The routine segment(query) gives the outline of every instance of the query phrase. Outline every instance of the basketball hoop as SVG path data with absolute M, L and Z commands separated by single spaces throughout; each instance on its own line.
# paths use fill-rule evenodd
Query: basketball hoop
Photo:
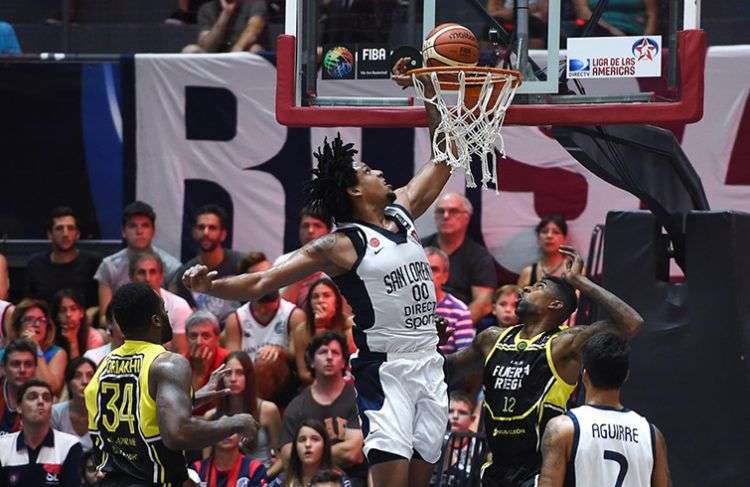
M 410 70 L 407 74 L 411 75 L 418 99 L 435 106 L 441 114 L 441 120 L 434 132 L 432 145 L 435 161 L 448 163 L 452 169 L 461 168 L 465 170 L 466 186 L 472 188 L 477 186 L 470 165 L 472 155 L 480 157 L 482 168 L 482 188 L 487 190 L 487 183 L 492 181 L 498 193 L 497 166 L 495 147 L 498 140 L 500 153 L 504 158 L 505 154 L 501 131 L 506 112 L 522 79 L 521 73 L 517 71 L 486 67 L 464 66 L 440 66 Z M 425 97 L 425 84 L 419 79 L 419 75 L 429 75 L 436 94 L 430 98 Z M 443 92 L 457 92 L 455 102 Z M 444 138 L 445 143 L 440 146 Z

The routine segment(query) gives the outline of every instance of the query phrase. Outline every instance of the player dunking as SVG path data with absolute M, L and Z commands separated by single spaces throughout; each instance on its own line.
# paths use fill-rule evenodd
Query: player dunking
M 310 207 L 337 224 L 337 230 L 304 246 L 285 262 L 266 271 L 219 279 L 204 266 L 196 266 L 186 271 L 183 278 L 186 285 L 196 290 L 227 299 L 253 299 L 319 271 L 333 277 L 355 313 L 354 337 L 360 352 L 352 359 L 365 440 L 365 451 L 374 485 L 380 487 L 427 486 L 433 466 L 439 459 L 442 439 L 448 418 L 448 397 L 442 369 L 444 358 L 435 351 L 438 341 L 434 314 L 436 302 L 429 264 L 414 228 L 413 219 L 421 215 L 434 201 L 450 177 L 451 170 L 446 164 L 430 163 L 423 167 L 405 187 L 393 191 L 381 172 L 354 160 L 355 150 L 338 137 L 314 154 L 318 161 L 308 195 Z M 431 135 L 441 118 L 435 107 L 426 104 Z

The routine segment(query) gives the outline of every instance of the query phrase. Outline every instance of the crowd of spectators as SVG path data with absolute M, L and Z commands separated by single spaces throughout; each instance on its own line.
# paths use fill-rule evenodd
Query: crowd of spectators
M 150 205 L 137 200 L 124 208 L 122 220 L 123 249 L 104 258 L 78 248 L 80 233 L 75 213 L 65 206 L 52 209 L 47 228 L 50 250 L 30 256 L 25 284 L 15 283 L 14 289 L 23 289 L 23 298 L 14 304 L 0 299 L 1 362 L 0 431 L 14 445 L 13 452 L 28 448 L 27 464 L 40 465 L 52 456 L 59 466 L 60 485 L 97 485 L 102 476 L 92 458 L 84 391 L 104 356 L 125 341 L 108 308 L 114 291 L 126 282 L 146 282 L 163 300 L 174 336 L 165 347 L 186 357 L 191 365 L 193 390 L 200 390 L 220 371 L 220 385 L 228 395 L 195 409 L 193 414 L 211 418 L 240 413 L 251 413 L 260 425 L 254 443 L 242 447 L 236 434 L 203 451 L 186 453 L 200 479 L 218 479 L 218 485 L 234 485 L 244 478 L 248 485 L 306 485 L 323 484 L 366 486 L 368 468 L 363 452 L 363 434 L 348 362 L 357 349 L 352 333 L 357 321 L 333 280 L 320 272 L 277 292 L 246 303 L 221 300 L 186 289 L 179 278 L 185 269 L 198 262 L 225 276 L 267 269 L 272 265 L 262 251 L 241 252 L 225 247 L 229 215 L 220 205 L 206 205 L 195 210 L 191 232 L 197 255 L 185 263 L 152 244 L 156 231 L 156 214 Z M 517 324 L 515 308 L 524 284 L 529 286 L 546 274 L 559 275 L 562 263 L 559 246 L 566 241 L 566 222 L 556 214 L 544 217 L 536 228 L 540 250 L 515 284 L 497 285 L 494 259 L 485 247 L 468 236 L 472 205 L 462 194 L 448 193 L 438 201 L 434 215 L 437 233 L 424 239 L 438 302 L 436 312 L 448 325 L 439 351 L 448 355 L 469 345 L 476 333 L 489 326 L 509 327 Z M 466 457 L 477 449 L 476 433 L 482 411 L 480 391 L 469 382 L 451 392 L 450 425 L 446 425 L 446 453 L 439 475 L 468 475 Z M 333 229 L 313 212 L 305 210 L 300 215 L 299 238 L 301 246 Z M 0 478 L 18 474 L 19 455 L 0 456 Z M 7 300 L 9 283 L 6 260 L 0 256 L 0 293 Z M 33 477 L 41 466 L 23 470 L 24 479 Z

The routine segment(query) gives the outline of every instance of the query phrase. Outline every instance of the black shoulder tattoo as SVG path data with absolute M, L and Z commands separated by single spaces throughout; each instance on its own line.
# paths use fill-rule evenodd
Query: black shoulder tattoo
M 311 255 L 319 253 L 324 251 L 331 250 L 335 245 L 337 239 L 335 233 L 328 233 L 318 238 L 311 242 L 302 249 L 306 254 Z

